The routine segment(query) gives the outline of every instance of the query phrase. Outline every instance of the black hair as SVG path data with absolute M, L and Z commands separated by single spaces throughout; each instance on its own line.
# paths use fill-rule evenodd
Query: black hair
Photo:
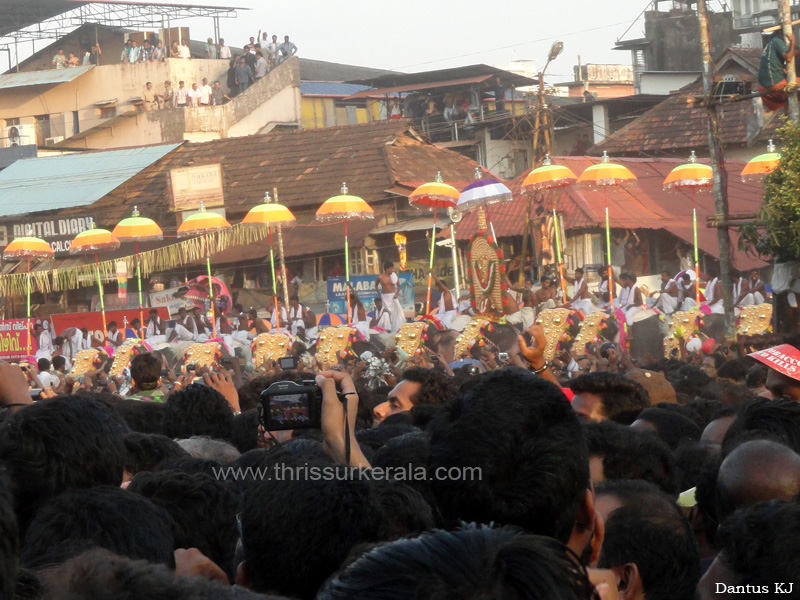
M 676 498 L 680 492 L 680 478 L 674 456 L 667 445 L 653 433 L 645 431 L 638 431 L 607 420 L 600 422 L 585 422 L 584 430 L 590 456 L 602 457 L 605 481 L 638 479 L 650 482 L 669 495 Z
M 299 296 L 295 295 L 291 295 L 289 298 L 290 301 L 294 300 L 299 302 Z
M 693 420 L 677 411 L 659 407 L 651 407 L 644 410 L 639 414 L 638 419 L 650 423 L 654 428 L 656 433 L 672 450 L 676 450 L 683 440 L 699 441 L 703 431 Z
M 154 308 L 151 308 L 148 313 L 148 314 L 152 315 L 153 314 L 158 314 L 158 310 Z
M 273 377 L 262 376 L 258 376 L 243 384 L 237 390 L 239 396 L 240 408 L 243 413 L 248 410 L 258 408 L 262 391 L 267 388 L 277 380 Z
M 138 388 L 142 390 L 155 390 L 161 375 L 162 362 L 160 356 L 147 352 L 134 356 L 130 364 L 130 371 L 131 379 Z
M 267 480 L 249 489 L 245 495 L 241 515 L 243 557 L 256 592 L 272 591 L 305 599 L 312 599 L 324 581 L 338 569 L 348 554 L 356 545 L 378 541 L 381 530 L 381 512 L 374 488 L 367 480 L 347 479 L 346 468 L 327 465 L 331 473 L 339 476 L 327 481 L 304 478 L 276 481 Z
M 396 424 L 392 423 L 387 423 L 388 417 L 377 427 L 357 431 L 355 435 L 358 442 L 374 450 L 378 450 L 391 439 L 410 433 L 419 432 L 419 430 L 410 424 L 400 423 Z
M 569 383 L 569 387 L 576 395 L 585 393 L 599 395 L 602 399 L 601 414 L 607 418 L 628 424 L 633 421 L 640 412 L 651 405 L 647 390 L 638 382 L 618 374 L 604 371 L 582 374 Z
M 167 512 L 144 498 L 117 487 L 107 486 L 98 486 L 90 489 L 72 490 L 53 498 L 38 511 L 27 531 L 21 553 L 21 560 L 23 564 L 40 556 L 59 543 L 71 540 L 88 540 L 119 555 L 165 564 L 169 566 L 174 566 L 174 522 Z
M 459 520 L 516 525 L 532 533 L 551 536 L 566 542 L 573 528 L 575 517 L 589 483 L 588 455 L 578 417 L 557 386 L 521 368 L 509 367 L 482 375 L 473 387 L 447 406 L 431 425 L 431 447 L 428 466 L 431 487 L 443 516 L 451 522 Z M 474 469 L 472 478 L 464 470 L 459 480 L 441 477 L 442 470 L 453 467 Z
M 259 417 L 257 409 L 249 409 L 234 417 L 232 424 L 230 442 L 238 449 L 241 454 L 258 447 L 258 427 L 260 423 Z
M 699 389 L 697 393 L 700 397 L 717 400 L 728 406 L 739 406 L 753 399 L 753 394 L 746 386 L 730 382 L 722 381 L 715 381 Z
M 37 362 L 37 370 L 40 371 L 47 371 L 49 370 L 51 365 L 49 360 L 46 358 L 40 358 Z
M 386 261 L 383 265 L 384 269 L 385 270 L 389 268 L 394 267 L 394 263 L 390 261 Z
M 642 582 L 643 596 L 650 600 L 693 600 L 695 589 L 700 578 L 700 559 L 699 550 L 691 526 L 673 500 L 651 485 L 643 482 L 613 482 L 598 486 L 597 495 L 608 494 L 619 498 L 624 505 L 611 512 L 605 521 L 605 535 L 598 563 L 598 568 L 611 568 L 635 562 Z
M 797 582 L 800 578 L 797 557 L 797 545 L 800 538 L 800 504 L 775 500 L 771 500 L 737 512 L 722 524 L 717 536 L 717 540 L 720 551 L 718 558 L 726 567 L 735 573 L 737 585 L 763 586 L 772 592 L 776 582 Z
M 66 360 L 64 356 L 58 355 L 53 357 L 52 362 L 52 366 L 55 370 L 59 370 L 66 366 Z
M 741 359 L 726 361 L 724 364 L 717 368 L 717 376 L 720 378 L 730 379 L 737 383 L 745 383 L 745 381 L 752 364 L 749 360 Z
M 163 461 L 157 466 L 157 470 L 175 470 L 190 474 L 197 473 L 202 473 L 214 476 L 221 472 L 222 464 L 214 460 L 197 458 L 189 456 L 168 458 Z
M 126 432 L 124 425 L 115 419 L 109 407 L 98 400 L 82 395 L 41 400 L 16 412 L 5 419 L 0 430 L 0 456 L 12 480 L 18 520 L 22 531 L 40 505 L 63 491 L 74 488 L 86 488 L 105 484 L 119 486 L 122 482 L 124 455 L 123 437 Z
M 423 495 L 405 483 L 389 479 L 376 479 L 371 481 L 382 516 L 379 536 L 380 540 L 392 540 L 419 534 L 434 528 L 435 524 L 433 512 L 431 507 Z
M 434 530 L 419 537 L 378 546 L 360 557 L 329 581 L 318 596 L 318 600 L 361 600 L 365 598 L 380 598 L 384 600 L 431 600 L 445 598 L 476 600 L 487 598 L 510 598 L 576 600 L 594 598 L 593 586 L 589 583 L 585 570 L 577 564 L 569 550 L 561 542 L 545 537 L 526 534 L 512 527 L 497 528 L 472 524 L 453 531 Z
M 751 402 L 742 406 L 730 426 L 723 441 L 723 453 L 727 453 L 735 445 L 737 437 L 741 437 L 751 432 L 756 432 L 757 436 L 764 439 L 770 439 L 784 444 L 800 455 L 800 403 L 783 399 L 776 399 L 772 400 L 760 399 Z
M 452 378 L 437 369 L 433 369 L 418 367 L 412 367 L 403 372 L 398 381 L 408 381 L 420 384 L 420 389 L 411 399 L 414 405 L 432 404 L 434 405 L 445 404 L 454 398 L 456 391 L 453 383 Z
M 199 473 L 191 474 L 168 470 L 164 471 L 139 473 L 130 482 L 128 492 L 140 494 L 168 512 L 175 522 L 175 548 L 196 548 L 224 570 L 232 581 L 235 568 L 233 561 L 234 552 L 238 537 L 236 522 L 238 503 L 233 491 L 224 483 L 209 475 Z
M 762 387 L 766 384 L 766 380 L 769 368 L 765 365 L 757 365 L 751 367 L 746 374 L 744 383 L 750 389 Z
M 116 321 L 111 320 L 107 325 L 108 328 L 113 327 L 117 327 L 117 325 Z
M 4 600 L 10 600 L 15 597 L 14 592 L 19 570 L 19 532 L 16 517 L 14 513 L 13 500 L 9 482 L 4 471 L 0 470 L 0 597 Z
M 125 435 L 123 441 L 125 449 L 124 469 L 132 475 L 143 471 L 151 471 L 156 469 L 159 464 L 166 459 L 184 457 L 189 455 L 173 440 L 163 435 L 132 432 Z
M 138 400 L 126 399 L 122 399 L 114 405 L 115 412 L 122 418 L 131 430 L 141 433 L 154 434 L 159 434 L 163 431 L 161 426 L 165 409 L 165 405 L 160 402 L 147 402 Z
M 376 451 L 371 463 L 374 468 L 379 468 L 397 470 L 401 469 L 409 470 L 413 473 L 425 472 L 428 464 L 428 456 L 430 449 L 430 439 L 427 434 L 417 431 L 392 438 Z M 406 479 L 405 483 L 419 492 L 435 510 L 435 501 L 427 478 L 417 477 L 411 477 Z
M 230 406 L 224 396 L 214 389 L 206 385 L 198 384 L 192 384 L 175 392 L 168 397 L 165 407 L 162 423 L 163 434 L 175 438 L 186 438 L 196 435 L 202 435 L 218 439 L 230 439 L 233 416 Z

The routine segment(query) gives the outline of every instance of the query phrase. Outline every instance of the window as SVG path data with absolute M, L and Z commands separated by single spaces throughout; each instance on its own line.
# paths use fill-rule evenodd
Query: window
M 100 107 L 100 117 L 104 119 L 107 118 L 111 118 L 116 116 L 116 106 Z
M 72 135 L 74 135 L 80 133 L 80 126 L 79 113 L 78 111 L 74 111 L 72 112 L 73 120 L 73 130 Z
M 49 113 L 44 115 L 35 115 L 34 118 L 35 119 L 36 143 L 39 146 L 46 146 L 46 139 L 52 137 L 50 123 L 50 117 Z
M 378 264 L 379 264 L 377 251 L 363 248 L 352 253 L 350 259 L 351 274 L 356 275 L 367 275 L 379 273 Z
M 6 127 L 14 126 L 18 126 L 22 123 L 20 123 L 20 118 L 7 118 L 9 119 L 5 119 L 5 123 Z

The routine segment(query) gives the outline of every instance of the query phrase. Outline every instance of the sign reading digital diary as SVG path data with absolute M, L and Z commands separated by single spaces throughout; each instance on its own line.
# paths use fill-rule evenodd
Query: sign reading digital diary
M 175 211 L 181 211 L 194 210 L 200 207 L 201 202 L 207 207 L 224 206 L 224 200 L 222 170 L 221 163 L 211 164 L 170 170 L 170 210 Z
M 749 356 L 771 368 L 793 379 L 800 380 L 800 350 L 788 344 L 785 344 L 752 353 Z
M 8 361 L 16 361 L 24 358 L 26 354 L 27 342 L 26 319 L 0 320 L 0 359 Z

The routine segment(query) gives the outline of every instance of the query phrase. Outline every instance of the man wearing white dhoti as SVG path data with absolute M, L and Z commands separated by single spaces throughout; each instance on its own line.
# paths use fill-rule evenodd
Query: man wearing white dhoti
M 390 320 L 388 328 L 384 327 L 389 331 L 396 332 L 405 321 L 404 311 L 398 297 L 400 288 L 399 283 L 399 278 L 394 271 L 394 266 L 392 262 L 386 262 L 384 265 L 384 272 L 376 278 L 375 284 L 375 288 L 382 298 L 383 309 L 389 314 Z
M 582 268 L 576 268 L 574 278 L 565 275 L 565 279 L 573 285 L 573 292 L 572 296 L 567 298 L 566 302 L 576 309 L 581 311 L 585 316 L 592 312 L 593 308 L 587 282 L 584 278 L 584 272 Z
M 628 273 L 624 273 L 619 277 L 623 287 L 620 291 L 619 300 L 619 306 L 625 315 L 627 323 L 630 327 L 633 323 L 634 316 L 643 310 L 643 301 L 641 292 L 638 286 L 636 286 L 636 277 Z
M 678 309 L 680 291 L 677 282 L 671 278 L 669 272 L 665 271 L 661 273 L 661 292 L 652 307 L 667 315 L 674 313 Z

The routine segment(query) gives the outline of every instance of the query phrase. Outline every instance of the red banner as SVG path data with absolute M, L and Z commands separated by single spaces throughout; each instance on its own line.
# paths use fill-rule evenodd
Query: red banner
M 775 370 L 787 376 L 796 380 L 800 380 L 800 350 L 788 344 L 785 344 L 749 354 L 749 356 Z
M 68 327 L 85 328 L 91 332 L 102 331 L 102 312 L 83 312 L 81 313 L 55 314 L 50 316 L 53 330 L 59 335 Z M 106 322 L 115 321 L 119 330 L 123 330 L 125 317 L 129 328 L 132 320 L 139 317 L 139 310 L 135 309 L 106 311 Z M 158 316 L 166 321 L 170 319 L 169 313 L 166 307 L 157 307 Z M 144 314 L 145 322 L 149 317 L 149 308 L 144 308 Z
M 16 361 L 25 358 L 26 354 L 28 341 L 26 325 L 27 319 L 0 320 L 0 359 L 7 361 Z

